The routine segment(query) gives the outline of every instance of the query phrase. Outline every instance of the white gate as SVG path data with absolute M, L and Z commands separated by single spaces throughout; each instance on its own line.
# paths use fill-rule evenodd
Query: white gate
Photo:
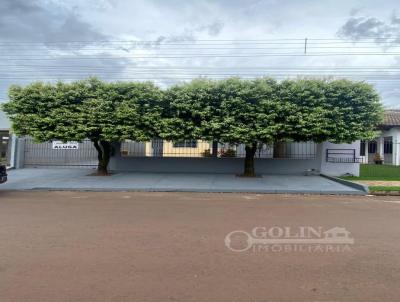
M 97 152 L 90 140 L 84 140 L 78 144 L 78 149 L 53 149 L 52 142 L 40 143 L 34 143 L 31 137 L 25 137 L 20 140 L 24 140 L 24 167 L 41 166 L 58 166 L 81 167 L 86 167 L 97 166 Z

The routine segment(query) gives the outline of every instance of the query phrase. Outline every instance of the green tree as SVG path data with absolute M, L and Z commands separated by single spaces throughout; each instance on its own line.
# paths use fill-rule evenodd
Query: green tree
M 246 155 L 243 176 L 254 176 L 254 156 L 260 144 L 273 142 L 283 128 L 282 120 L 284 116 L 279 104 L 276 100 L 277 83 L 271 79 L 244 80 L 237 78 L 231 78 L 223 81 L 196 80 L 189 83 L 173 87 L 166 92 L 164 102 L 167 109 L 165 133 L 162 134 L 164 138 L 176 140 L 183 139 L 200 139 L 238 145 L 245 144 Z
M 326 88 L 328 84 L 325 80 L 301 80 L 284 80 L 279 85 L 279 101 L 286 109 L 285 130 L 282 139 L 290 140 L 298 142 L 302 141 L 304 142 L 308 141 L 321 142 L 328 139 L 330 132 L 329 128 L 332 124 L 332 120 L 330 120 L 327 114 L 326 97 Z
M 54 84 L 34 83 L 25 87 L 15 86 L 11 87 L 9 93 L 9 102 L 3 105 L 4 110 L 9 116 L 13 124 L 13 129 L 17 135 L 31 135 L 37 143 L 52 140 L 72 141 L 70 140 L 81 141 L 86 138 L 92 141 L 98 153 L 98 175 L 107 175 L 109 161 L 112 154 L 113 144 L 126 139 L 131 139 L 140 141 L 150 139 L 156 130 L 152 125 L 157 125 L 157 114 L 160 110 L 157 103 L 160 98 L 160 90 L 150 83 L 106 83 L 94 78 L 89 79 L 70 83 L 60 83 Z
M 233 144 L 245 144 L 245 155 L 243 176 L 255 176 L 254 158 L 257 150 L 264 144 L 271 144 L 285 133 L 285 108 L 278 102 L 277 95 L 278 84 L 274 79 L 264 78 L 253 80 L 244 80 L 237 78 L 231 78 L 217 83 L 217 92 L 219 103 L 216 112 L 209 112 L 215 117 L 209 116 L 208 131 L 209 135 L 216 137 L 218 141 Z
M 113 143 L 128 139 L 139 141 L 146 141 L 158 136 L 169 140 L 198 139 L 233 144 L 244 144 L 246 152 L 243 176 L 255 176 L 254 157 L 259 145 L 288 141 L 329 141 L 337 143 L 349 142 L 374 136 L 376 127 L 382 117 L 382 109 L 379 98 L 373 87 L 365 83 L 345 80 L 330 81 L 318 80 L 289 80 L 278 83 L 271 79 L 242 80 L 236 77 L 220 81 L 196 80 L 189 83 L 172 87 L 163 93 L 151 83 L 105 83 L 93 78 L 68 84 L 64 83 L 50 84 L 34 83 L 25 87 L 14 86 L 9 89 L 10 101 L 4 105 L 4 110 L 10 117 L 17 135 L 31 135 L 38 143 L 54 139 L 80 141 L 86 138 L 92 140 L 99 154 L 98 174 L 106 174 Z
M 286 106 L 288 116 L 286 122 L 286 134 L 287 138 L 297 141 L 312 141 L 317 142 L 330 141 L 336 143 L 350 143 L 360 139 L 368 139 L 373 138 L 376 134 L 377 125 L 381 122 L 383 111 L 379 96 L 372 86 L 366 83 L 347 80 L 314 80 L 287 80 L 280 83 L 279 96 L 280 102 Z
M 254 159 L 257 150 L 262 144 L 275 145 L 275 149 L 279 149 L 279 144 L 288 141 L 311 141 L 318 142 L 329 141 L 337 143 L 349 143 L 362 138 L 370 138 L 374 136 L 376 127 L 381 119 L 382 109 L 378 95 L 371 85 L 361 82 L 356 82 L 345 80 L 332 81 L 320 80 L 286 80 L 279 83 L 271 79 L 265 78 L 253 80 L 244 80 L 237 78 L 232 78 L 221 81 L 196 80 L 189 83 L 172 87 L 165 93 L 164 104 L 167 113 L 163 119 L 167 126 L 163 128 L 163 137 L 170 139 L 201 139 L 233 144 L 244 144 L 246 153 L 243 176 L 255 176 Z
M 210 126 L 210 119 L 215 117 L 215 113 L 218 111 L 219 101 L 218 97 L 215 92 L 216 82 L 209 80 L 198 79 L 191 82 L 173 86 L 166 90 L 163 95 L 163 109 L 162 126 L 159 134 L 164 139 L 177 141 L 180 140 L 203 139 L 212 139 L 216 138 L 216 134 L 207 132 Z
M 383 108 L 378 94 L 371 84 L 363 82 L 357 82 L 346 80 L 336 80 L 327 83 L 327 87 L 325 93 L 326 100 L 325 105 L 327 117 L 330 121 L 328 128 L 329 136 L 325 139 L 337 143 L 349 143 L 359 139 L 371 139 L 375 137 L 377 133 L 377 126 L 382 122 L 383 116 Z
M 151 83 L 129 82 L 118 82 L 114 83 L 103 83 L 95 89 L 95 97 L 90 97 L 83 101 L 80 107 L 80 115 L 81 119 L 79 132 L 84 134 L 84 136 L 92 140 L 97 151 L 99 161 L 98 170 L 99 174 L 108 174 L 107 169 L 112 152 L 114 143 L 118 143 L 126 139 L 137 141 L 147 141 L 156 136 L 159 131 L 159 123 L 161 111 L 159 104 L 161 96 L 160 90 Z

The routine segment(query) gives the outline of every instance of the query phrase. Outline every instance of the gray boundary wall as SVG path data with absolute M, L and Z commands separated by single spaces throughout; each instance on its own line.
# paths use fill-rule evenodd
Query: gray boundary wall
M 117 171 L 157 172 L 166 173 L 228 173 L 239 174 L 243 172 L 244 158 L 158 158 L 118 157 L 112 157 L 110 164 L 110 169 Z M 296 159 L 255 159 L 255 163 L 256 173 L 261 174 L 302 174 L 308 169 L 314 169 L 319 170 L 319 161 L 315 159 L 304 160 Z
M 110 165 L 110 170 L 117 171 L 153 172 L 168 173 L 220 173 L 239 174 L 243 172 L 244 158 L 188 158 L 166 157 L 162 158 L 154 157 L 122 157 L 120 153 L 120 144 L 115 144 L 115 155 L 111 158 Z M 359 173 L 359 163 L 331 163 L 326 161 L 326 149 L 355 149 L 357 158 L 359 155 L 359 149 L 360 144 L 359 141 L 350 144 L 334 144 L 326 142 L 317 145 L 317 153 L 315 159 L 275 159 L 265 158 L 255 159 L 256 174 L 304 174 L 307 170 L 314 169 L 322 174 L 333 176 L 339 176 L 350 173 L 358 177 Z M 14 168 L 23 168 L 25 165 L 24 161 L 25 143 L 25 139 L 17 139 L 15 142 L 14 157 L 15 161 Z
M 239 174 L 243 172 L 244 158 L 176 158 L 172 157 L 168 158 L 136 157 L 121 157 L 118 146 L 116 146 L 115 155 L 111 158 L 110 165 L 110 170 L 119 171 L 152 172 L 169 173 L 228 173 Z M 340 176 L 349 173 L 359 176 L 359 163 L 330 163 L 326 162 L 326 149 L 356 149 L 356 154 L 359 155 L 359 141 L 352 144 L 334 144 L 326 142 L 317 145 L 317 153 L 315 159 L 255 159 L 255 165 L 256 173 L 261 174 L 304 174 L 306 170 L 313 169 L 326 175 L 335 176 Z

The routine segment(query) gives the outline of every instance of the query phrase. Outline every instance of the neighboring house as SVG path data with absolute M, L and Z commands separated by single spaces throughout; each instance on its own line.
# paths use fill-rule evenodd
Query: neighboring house
M 194 158 L 201 157 L 245 157 L 245 146 L 242 144 L 237 145 L 223 144 L 214 144 L 210 142 L 199 140 L 184 140 L 175 142 L 163 140 L 152 140 L 151 142 L 141 143 L 127 140 L 121 144 L 121 155 L 125 157 L 147 156 L 148 157 L 190 157 Z M 296 158 L 301 159 L 314 158 L 316 153 L 316 144 L 312 142 L 306 142 L 302 143 L 281 143 L 274 146 L 270 145 L 264 145 L 257 150 L 255 158 Z
M 7 158 L 8 156 L 9 150 L 8 152 L 9 147 L 10 135 L 10 122 L 4 113 L 5 112 L 0 111 L 0 155 L 1 159 Z
M 378 153 L 384 164 L 400 165 L 400 110 L 386 110 L 384 113 L 384 119 L 382 123 L 379 127 L 380 135 L 373 140 L 369 141 L 361 141 L 360 146 L 360 156 L 362 160 L 362 163 L 374 163 L 374 158 Z

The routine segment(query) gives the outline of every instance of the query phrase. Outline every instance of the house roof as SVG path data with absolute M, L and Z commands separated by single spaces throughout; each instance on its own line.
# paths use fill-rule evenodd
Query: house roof
M 382 126 L 400 126 L 400 110 L 385 110 L 384 115 L 384 119 L 381 125 Z

